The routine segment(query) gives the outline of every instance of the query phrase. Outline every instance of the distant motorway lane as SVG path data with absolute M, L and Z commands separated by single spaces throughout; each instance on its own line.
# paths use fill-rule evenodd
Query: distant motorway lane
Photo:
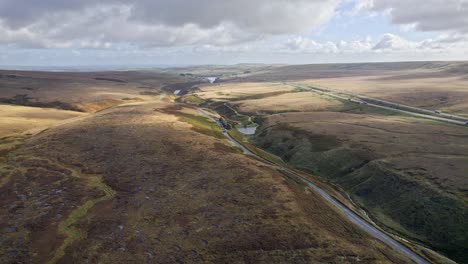
M 296 178 L 302 181 L 314 191 L 334 206 L 349 220 L 364 231 L 380 240 L 386 244 L 419 264 L 429 264 L 429 262 L 408 248 L 368 222 L 345 206 L 322 189 L 305 178 L 299 175 L 295 172 L 289 169 L 272 162 L 261 157 L 252 152 L 241 143 L 230 136 L 219 120 L 215 116 L 200 108 L 197 110 L 203 115 L 215 121 L 218 125 L 226 137 L 236 146 L 242 149 L 243 153 L 254 157 L 270 165 L 288 175 Z
M 463 117 L 439 112 L 437 115 L 439 116 L 435 116 L 435 111 L 400 104 L 384 100 L 372 98 L 352 93 L 347 93 L 339 91 L 334 91 L 327 88 L 316 88 L 309 86 L 302 86 L 302 85 L 298 88 L 306 89 L 311 91 L 317 93 L 340 99 L 359 104 L 363 104 L 374 107 L 388 110 L 403 113 L 414 116 L 435 120 L 459 125 L 468 125 L 468 118 Z M 344 95 L 339 95 L 335 93 L 346 94 Z M 359 98 L 359 100 L 352 98 Z M 383 104 L 376 104 L 381 103 Z

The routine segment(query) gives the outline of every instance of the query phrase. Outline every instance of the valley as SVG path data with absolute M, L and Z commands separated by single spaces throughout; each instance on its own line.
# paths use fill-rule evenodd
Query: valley
M 466 174 L 468 129 L 464 126 L 432 120 L 336 98 L 306 89 L 309 79 L 255 81 L 281 66 L 235 69 L 243 75 L 232 78 L 231 67 L 225 67 L 213 83 L 187 68 L 179 72 L 112 72 L 98 73 L 3 72 L 0 81 L 1 115 L 0 169 L 1 207 L 1 262 L 72 263 L 82 260 L 101 263 L 114 262 L 164 263 L 181 261 L 196 262 L 281 262 L 412 263 L 411 258 L 417 262 L 450 263 L 464 259 L 463 246 L 466 242 Z M 349 214 L 408 248 L 414 258 L 397 250 L 352 220 Z M 238 129 L 256 128 L 254 133 L 241 134 Z M 236 143 L 228 141 L 222 131 Z

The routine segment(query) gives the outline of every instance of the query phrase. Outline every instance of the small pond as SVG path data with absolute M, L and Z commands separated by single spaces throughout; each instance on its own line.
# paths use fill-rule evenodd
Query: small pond
M 219 77 L 207 77 L 207 79 L 211 82 L 209 83 L 214 83 L 218 78 Z
M 255 134 L 257 127 L 257 126 L 253 127 L 236 127 L 237 130 L 241 133 L 247 135 L 251 135 Z

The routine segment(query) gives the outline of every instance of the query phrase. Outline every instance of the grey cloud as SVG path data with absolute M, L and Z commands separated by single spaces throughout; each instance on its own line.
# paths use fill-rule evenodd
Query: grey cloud
M 40 0 L 0 0 L 0 43 L 23 45 L 21 40 L 26 38 L 29 43 L 44 47 L 52 47 L 58 43 L 80 47 L 80 43 L 123 43 L 142 46 L 170 46 L 200 44 L 226 45 L 261 39 L 267 36 L 296 33 L 313 29 L 329 20 L 333 15 L 339 0 L 232 0 L 228 1 L 212 0 L 155 0 L 98 0 Z M 7 33 L 9 37 L 1 37 Z
M 339 0 L 257 0 L 253 1 L 249 0 L 224 1 L 214 0 L 204 0 L 200 1 L 186 0 L 172 0 L 170 1 L 136 1 L 133 7 L 132 18 L 138 20 L 145 22 L 155 22 L 175 26 L 179 26 L 189 23 L 193 23 L 198 25 L 203 28 L 210 28 L 224 22 L 232 23 L 243 29 L 247 29 L 259 33 L 278 34 L 298 32 L 321 24 L 333 15 L 334 9 Z
M 82 0 L 42 0 L 38 1 L 32 0 L 0 0 L 0 17 L 4 22 L 5 24 L 14 29 L 26 26 L 31 23 L 40 19 L 45 16 L 55 13 L 70 11 L 79 11 L 89 6 L 93 6 L 102 1 Z
M 468 33 L 468 0 L 370 0 L 364 0 L 367 4 L 363 5 L 373 11 L 388 11 L 393 23 L 398 24 L 407 24 L 414 25 L 415 30 L 426 31 L 450 31 L 462 33 Z

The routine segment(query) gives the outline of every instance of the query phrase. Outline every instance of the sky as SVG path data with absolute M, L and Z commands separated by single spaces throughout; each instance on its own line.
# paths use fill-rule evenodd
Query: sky
M 468 0 L 228 0 L 40 0 L 0 0 L 0 66 L 159 66 L 253 63 L 273 63 L 290 64 L 433 60 L 468 60 Z

